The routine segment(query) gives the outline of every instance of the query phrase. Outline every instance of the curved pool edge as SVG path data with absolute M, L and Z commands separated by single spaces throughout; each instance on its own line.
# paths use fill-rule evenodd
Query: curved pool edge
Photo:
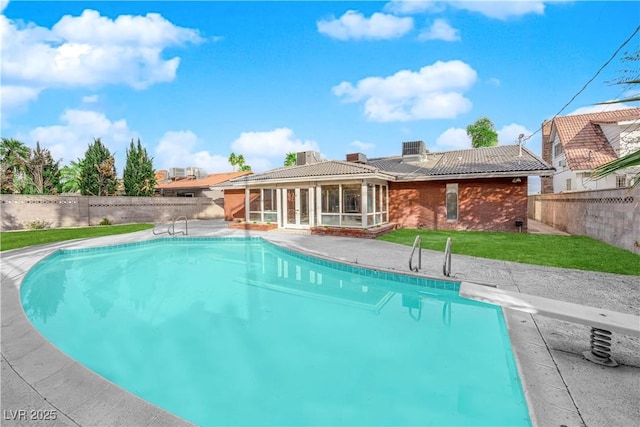
M 3 252 L 2 258 L 2 409 L 7 411 L 24 409 L 55 410 L 66 425 L 94 425 L 98 424 L 121 425 L 167 425 L 188 424 L 182 420 L 112 384 L 105 379 L 81 366 L 70 367 L 69 373 L 79 377 L 75 383 L 65 378 L 61 370 L 78 363 L 60 352 L 37 333 L 24 314 L 20 301 L 19 287 L 28 269 L 41 259 L 59 248 L 91 247 L 108 245 L 112 242 L 151 240 L 156 237 L 143 231 L 127 235 L 93 239 L 86 241 L 51 245 Z M 528 314 L 505 311 L 505 317 L 533 425 L 560 424 L 585 424 L 559 371 L 563 368 L 556 363 L 534 317 Z M 216 232 L 222 236 L 261 236 L 272 242 L 289 241 L 287 248 L 313 256 L 330 253 L 335 244 L 358 245 L 369 242 L 355 239 L 309 236 L 300 239 L 296 236 L 277 233 Z M 44 374 L 52 380 L 54 375 L 63 382 L 57 388 L 45 388 L 45 382 L 33 379 Z M 347 263 L 353 251 L 342 249 L 343 256 L 328 257 L 331 261 Z M 499 283 L 499 287 L 518 290 L 518 280 L 511 279 L 506 283 Z M 513 268 L 529 274 L 537 271 L 537 267 L 520 265 Z M 75 400 L 67 394 L 58 392 L 61 387 L 74 387 Z M 391 244 L 379 242 L 372 245 L 387 250 Z M 85 383 L 97 387 L 96 395 L 85 392 L 96 388 L 85 388 Z M 355 262 L 358 267 L 372 268 L 361 262 Z M 72 418 L 63 419 L 65 408 Z M 486 262 L 487 267 L 495 268 L 495 262 Z M 403 255 L 400 263 L 404 266 L 407 256 Z M 396 273 L 402 273 L 392 265 L 390 269 Z M 568 401 L 570 405 L 566 407 L 557 405 Z M 11 421 L 4 420 L 3 425 L 12 425 Z M 22 354 L 15 353 L 22 347 Z M 206 231 L 203 235 L 215 235 Z M 470 276 L 464 280 L 474 280 Z M 439 267 L 430 271 L 439 271 Z
M 101 238 L 90 241 L 51 244 L 35 247 L 31 250 L 22 249 L 2 254 L 1 306 L 2 400 L 3 426 L 18 425 L 33 422 L 50 425 L 128 425 L 191 426 L 192 424 L 132 394 L 92 371 L 62 352 L 38 332 L 28 319 L 21 305 L 20 290 L 23 279 L 36 263 L 64 248 L 108 244 L 115 241 L 130 240 L 132 235 L 119 239 L 115 236 L 109 239 Z M 140 239 L 146 235 L 142 234 L 133 238 Z

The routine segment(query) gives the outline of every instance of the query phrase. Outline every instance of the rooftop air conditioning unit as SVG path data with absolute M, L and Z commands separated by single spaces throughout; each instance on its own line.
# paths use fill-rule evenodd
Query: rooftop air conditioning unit
M 186 176 L 184 168 L 170 168 L 169 171 L 169 177 L 172 178 L 183 178 Z
M 402 156 L 424 155 L 425 151 L 425 145 L 423 141 L 413 141 L 409 142 L 403 142 L 402 147 Z
M 296 165 L 303 165 L 316 163 L 321 161 L 320 153 L 315 151 L 306 151 L 302 152 L 297 152 Z
M 367 162 L 367 158 L 365 154 L 361 153 L 351 153 L 346 155 L 346 161 L 348 162 L 361 163 L 366 164 Z
M 193 176 L 197 179 L 202 178 L 206 176 L 206 173 L 203 168 L 195 167 L 187 167 L 186 170 L 186 176 Z

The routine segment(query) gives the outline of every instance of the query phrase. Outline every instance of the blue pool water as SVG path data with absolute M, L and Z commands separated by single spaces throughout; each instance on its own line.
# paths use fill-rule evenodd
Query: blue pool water
M 205 239 L 175 238 L 104 248 L 59 251 L 37 264 L 26 276 L 21 289 L 23 308 L 34 326 L 60 349 L 100 375 L 143 398 L 195 424 L 206 425 L 531 425 L 501 310 L 494 306 L 458 297 L 458 284 L 360 269 L 307 257 L 258 239 Z

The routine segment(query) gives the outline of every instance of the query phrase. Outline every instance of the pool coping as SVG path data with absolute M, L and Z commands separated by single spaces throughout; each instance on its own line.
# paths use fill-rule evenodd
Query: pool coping
M 112 242 L 150 240 L 158 238 L 144 232 L 137 232 L 126 236 L 74 241 L 3 252 L 3 258 L 9 256 L 12 260 L 11 265 L 2 264 L 2 346 L 3 390 L 5 386 L 6 373 L 23 385 L 24 393 L 30 396 L 27 400 L 32 407 L 27 407 L 24 399 L 15 399 L 3 392 L 2 409 L 15 411 L 35 408 L 39 411 L 57 411 L 59 425 L 192 425 L 187 422 L 113 384 L 66 356 L 37 332 L 25 316 L 20 303 L 19 287 L 27 272 L 36 262 L 62 248 L 92 247 L 108 245 Z M 514 354 L 533 425 L 585 425 L 585 420 L 581 415 L 535 318 L 529 314 L 503 309 Z M 299 242 L 289 242 L 278 233 L 229 233 L 233 236 L 259 236 L 272 243 L 293 251 L 332 262 L 348 264 L 345 259 L 328 257 L 313 249 L 301 247 Z M 394 274 L 412 275 L 407 272 L 363 264 L 356 259 L 355 267 L 389 271 Z M 3 425 L 11 425 L 11 420 L 4 420 Z M 509 289 L 510 285 L 501 285 L 500 288 Z M 512 290 L 518 290 L 516 285 L 511 285 Z M 418 277 L 434 278 L 422 274 Z

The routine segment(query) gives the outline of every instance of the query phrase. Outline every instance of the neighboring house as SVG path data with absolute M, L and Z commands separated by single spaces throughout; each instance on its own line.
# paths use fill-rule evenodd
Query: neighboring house
M 640 149 L 640 108 L 633 108 L 605 112 L 557 117 L 542 124 L 542 158 L 556 168 L 553 178 L 542 178 L 542 193 L 620 188 L 629 186 L 633 173 L 620 173 L 597 180 L 591 178 L 592 169 Z
M 422 141 L 403 143 L 402 156 L 368 159 L 361 153 L 347 154 L 347 161 L 326 160 L 317 162 L 320 156 L 313 152 L 298 153 L 298 165 L 234 179 L 219 187 L 224 189 L 225 219 L 259 224 L 270 223 L 280 228 L 300 228 L 320 233 L 328 229 L 364 229 L 392 223 L 402 227 L 466 230 L 527 231 L 527 190 L 528 176 L 544 176 L 553 174 L 553 168 L 528 150 L 517 145 L 511 145 L 428 154 Z
M 155 189 L 155 194 L 164 197 L 207 197 L 215 199 L 222 198 L 222 192 L 218 190 L 212 190 L 211 187 L 222 183 L 231 179 L 241 177 L 253 173 L 248 171 L 210 174 L 200 178 L 195 175 L 187 175 L 183 177 L 171 176 L 169 172 L 163 170 L 156 173 L 156 177 L 157 183 Z

